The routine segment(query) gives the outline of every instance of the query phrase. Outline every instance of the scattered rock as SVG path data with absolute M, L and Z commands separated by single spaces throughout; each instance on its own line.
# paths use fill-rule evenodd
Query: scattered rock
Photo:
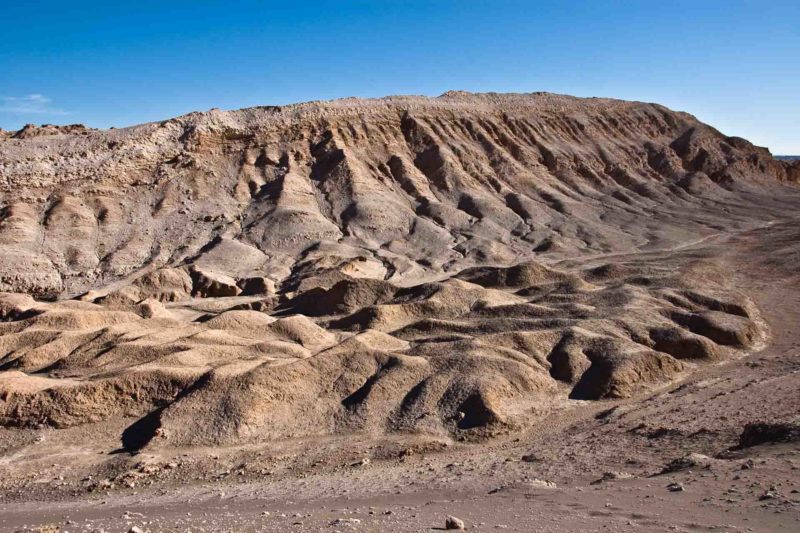
M 800 424 L 792 422 L 772 422 L 760 421 L 747 424 L 741 434 L 739 440 L 738 448 L 746 448 L 767 443 L 790 442 L 800 441 Z
M 355 518 L 337 518 L 329 524 L 332 526 L 345 526 L 354 527 L 360 524 L 362 520 Z
M 530 487 L 543 488 L 558 488 L 555 482 L 535 478 L 530 480 L 525 483 Z
M 445 522 L 445 529 L 450 530 L 465 530 L 465 523 L 460 519 L 454 516 L 447 516 Z
M 760 501 L 776 499 L 780 498 L 779 492 L 772 486 L 770 489 L 763 492 L 759 497 Z
M 674 482 L 676 483 L 671 483 L 666 487 L 668 491 L 673 492 L 681 492 L 685 490 L 684 486 L 682 483 Z
M 696 453 L 689 453 L 691 454 L 673 460 L 669 463 L 661 470 L 660 474 L 663 474 L 675 472 L 692 468 L 701 468 L 705 469 L 709 468 L 714 460 L 705 455 Z
M 625 472 L 609 471 L 611 472 L 605 472 L 602 477 L 592 482 L 591 484 L 599 484 L 603 482 L 619 480 L 627 479 L 631 479 L 635 477 L 635 476 L 629 473 Z

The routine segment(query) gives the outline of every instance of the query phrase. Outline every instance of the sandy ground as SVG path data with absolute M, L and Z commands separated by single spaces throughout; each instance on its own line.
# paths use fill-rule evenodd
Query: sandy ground
M 115 457 L 98 445 L 62 445 L 60 457 L 52 453 L 62 436 L 57 430 L 32 430 L 21 436 L 6 430 L 0 437 L 27 441 L 6 441 L 0 463 L 5 489 L 0 498 L 0 531 L 126 531 L 135 526 L 144 531 L 428 531 L 444 528 L 447 515 L 459 517 L 473 531 L 798 531 L 800 525 L 800 447 L 797 442 L 771 443 L 736 450 L 743 427 L 753 421 L 797 420 L 800 409 L 800 289 L 799 221 L 794 219 L 735 234 L 721 233 L 670 252 L 648 252 L 647 257 L 715 258 L 734 272 L 736 285 L 755 300 L 771 333 L 766 345 L 739 359 L 707 366 L 670 385 L 627 400 L 571 402 L 526 432 L 502 434 L 486 442 L 389 442 L 364 435 L 222 449 L 184 449 L 133 456 L 118 453 L 119 461 L 139 462 L 139 475 L 132 485 L 99 490 L 80 465 L 98 463 L 92 456 Z M 664 474 L 666 464 L 696 454 Z M 36 459 L 37 442 L 51 446 Z M 387 451 L 398 446 L 407 451 L 398 455 Z

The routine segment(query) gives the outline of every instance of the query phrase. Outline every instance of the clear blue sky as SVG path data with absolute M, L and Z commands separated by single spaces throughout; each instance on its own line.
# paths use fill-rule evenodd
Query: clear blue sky
M 349 96 L 381 96 L 389 94 L 438 94 L 450 89 L 508 92 L 547 91 L 585 96 L 604 96 L 657 102 L 692 113 L 730 135 L 743 136 L 778 153 L 800 154 L 800 0 L 575 2 L 471 1 L 238 1 L 159 1 L 113 2 L 0 0 L 0 128 L 17 129 L 25 123 L 85 123 L 94 127 L 124 126 L 217 107 L 227 109 Z

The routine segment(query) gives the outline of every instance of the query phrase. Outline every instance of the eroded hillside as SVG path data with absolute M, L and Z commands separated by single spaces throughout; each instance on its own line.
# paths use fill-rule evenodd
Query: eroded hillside
M 129 418 L 132 423 L 119 437 L 125 447 L 226 444 L 345 432 L 419 433 L 447 439 L 483 436 L 528 425 L 571 399 L 625 398 L 763 343 L 769 332 L 756 307 L 714 258 L 692 256 L 691 247 L 720 234 L 760 228 L 791 215 L 798 201 L 799 164 L 779 161 L 741 138 L 727 137 L 689 115 L 652 104 L 550 95 L 475 95 L 452 92 L 437 98 L 397 97 L 201 113 L 119 130 L 32 126 L 0 137 L 0 291 L 0 316 L 0 423 L 7 426 L 63 428 Z
M 4 256 L 0 285 L 4 289 L 46 296 L 79 294 L 148 268 L 197 264 L 237 279 L 262 276 L 291 288 L 299 278 L 358 259 L 363 264 L 349 267 L 404 285 L 481 264 L 509 265 L 530 258 L 665 247 L 743 220 L 736 212 L 743 192 L 760 191 L 764 185 L 798 180 L 798 165 L 774 160 L 767 151 L 738 138 L 726 137 L 688 115 L 651 104 L 550 95 L 476 95 L 448 93 L 438 98 L 396 97 L 377 100 L 347 100 L 225 112 L 215 110 L 120 130 L 95 131 L 80 127 L 27 127 L 0 140 L 0 200 L 3 206 L 0 245 Z

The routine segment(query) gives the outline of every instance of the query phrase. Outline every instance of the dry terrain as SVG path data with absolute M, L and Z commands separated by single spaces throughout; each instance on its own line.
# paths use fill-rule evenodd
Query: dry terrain
M 436 98 L 355 99 L 200 113 L 124 129 L 95 130 L 79 126 L 32 126 L 0 136 L 0 531 L 425 531 L 445 527 L 448 514 L 476 531 L 797 531 L 800 521 L 800 161 L 781 161 L 741 138 L 727 137 L 689 115 L 652 104 L 545 94 L 506 95 L 451 92 Z

